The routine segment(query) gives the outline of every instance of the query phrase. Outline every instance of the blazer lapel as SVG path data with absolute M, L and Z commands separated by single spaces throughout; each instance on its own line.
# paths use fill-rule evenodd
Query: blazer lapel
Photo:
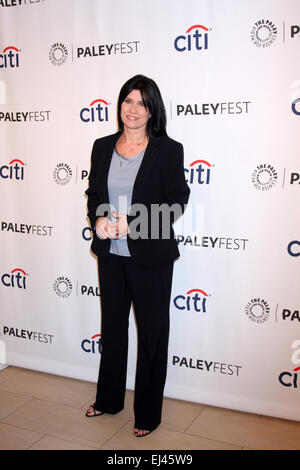
M 131 205 L 138 201 L 140 193 L 143 189 L 150 170 L 154 162 L 158 156 L 159 138 L 154 138 L 150 137 L 146 150 L 136 177 L 135 182 L 133 188 Z
M 132 198 L 131 205 L 138 201 L 139 196 L 144 187 L 145 182 L 148 176 L 150 170 L 154 162 L 158 156 L 158 150 L 160 139 L 150 137 L 147 147 L 138 172 L 135 181 L 132 194 Z M 105 157 L 105 161 L 103 165 L 103 171 L 101 177 L 103 188 L 105 202 L 109 202 L 108 183 L 108 175 L 113 152 L 118 139 L 122 133 L 120 132 L 115 133 L 117 134 L 113 134 L 111 139 L 106 145 L 104 159 Z
M 108 175 L 114 149 L 118 139 L 121 133 L 117 131 L 117 133 L 112 135 L 112 139 L 107 143 L 105 151 L 105 157 L 104 155 L 105 161 L 103 167 L 103 172 L 101 176 L 102 177 L 102 181 L 104 193 L 105 201 L 109 203 L 108 182 Z

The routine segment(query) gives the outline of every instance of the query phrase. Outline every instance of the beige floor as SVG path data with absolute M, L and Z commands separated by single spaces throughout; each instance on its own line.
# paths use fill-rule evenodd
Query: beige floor
M 95 391 L 95 384 L 14 367 L 8 367 L 0 372 L 0 449 L 59 450 L 85 449 L 122 450 L 156 449 L 171 450 L 220 450 L 265 449 L 280 450 L 289 449 L 300 450 L 300 423 L 229 410 L 165 398 L 163 410 L 163 422 L 157 430 L 145 438 L 139 439 L 133 435 L 133 415 L 132 411 L 133 393 L 127 390 L 125 409 L 116 416 L 104 415 L 98 418 L 85 419 L 84 413 L 89 404 L 93 402 Z

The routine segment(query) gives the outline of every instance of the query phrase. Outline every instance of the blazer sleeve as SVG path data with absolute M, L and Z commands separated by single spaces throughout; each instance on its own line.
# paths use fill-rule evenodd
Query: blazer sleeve
M 88 198 L 87 206 L 88 210 L 87 215 L 90 221 L 91 227 L 94 231 L 95 224 L 97 219 L 96 213 L 97 209 L 101 202 L 98 198 L 96 190 L 97 168 L 98 160 L 97 155 L 98 145 L 98 141 L 96 140 L 93 145 L 91 157 L 91 168 L 89 176 L 89 186 L 85 193 Z
M 153 204 L 146 204 L 147 212 L 147 226 L 146 230 L 148 238 L 160 238 L 164 232 L 163 227 L 166 228 L 166 224 L 171 226 L 183 213 L 189 198 L 190 190 L 185 180 L 183 146 L 179 143 L 170 139 L 169 145 L 161 150 L 166 155 L 162 155 L 163 163 L 160 169 L 161 173 L 160 177 L 161 193 L 160 207 L 167 206 L 167 214 L 162 209 L 161 217 L 151 217 L 157 208 L 155 203 L 156 209 L 154 209 Z M 138 216 L 129 212 L 127 219 L 129 226 Z M 172 230 L 168 229 L 168 233 L 172 236 Z M 166 219 L 162 220 L 165 214 Z
M 165 168 L 163 182 L 164 180 L 163 189 L 163 202 L 171 208 L 175 203 L 178 207 L 178 216 L 182 215 L 189 200 L 190 189 L 185 180 L 184 163 L 184 153 L 182 144 L 174 142 L 174 145 L 169 154 L 168 163 L 168 168 Z M 172 223 L 173 223 L 177 210 L 172 215 Z

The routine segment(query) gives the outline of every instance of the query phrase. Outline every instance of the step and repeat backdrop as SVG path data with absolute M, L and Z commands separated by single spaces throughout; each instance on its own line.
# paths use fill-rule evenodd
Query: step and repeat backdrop
M 169 136 L 184 144 L 186 179 L 192 192 L 186 214 L 174 225 L 181 256 L 176 262 L 170 309 L 171 329 L 166 396 L 206 404 L 300 421 L 300 232 L 299 215 L 300 193 L 299 143 L 300 107 L 300 4 L 298 0 L 244 0 L 165 1 L 57 0 L 0 0 L 0 185 L 1 189 L 0 274 L 1 310 L 0 333 L 0 363 L 96 382 L 101 353 L 100 304 L 96 259 L 90 251 L 91 233 L 86 214 L 86 197 L 91 151 L 94 139 L 116 132 L 116 105 L 120 88 L 127 79 L 139 73 L 152 77 L 159 86 L 166 106 Z M 130 317 L 130 347 L 128 365 L 128 389 L 134 388 L 136 353 L 136 330 L 133 311 Z

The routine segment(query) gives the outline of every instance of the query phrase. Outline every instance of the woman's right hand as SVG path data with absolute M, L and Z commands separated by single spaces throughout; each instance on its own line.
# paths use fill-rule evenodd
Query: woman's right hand
M 117 226 L 116 222 L 112 222 L 108 219 L 105 217 L 99 217 L 96 222 L 95 227 L 97 237 L 101 239 L 105 239 L 109 238 L 112 239 L 117 238 L 118 235 L 117 230 Z
M 105 217 L 99 217 L 96 222 L 95 227 L 96 234 L 98 238 L 103 239 L 107 239 L 108 237 L 108 219 Z

